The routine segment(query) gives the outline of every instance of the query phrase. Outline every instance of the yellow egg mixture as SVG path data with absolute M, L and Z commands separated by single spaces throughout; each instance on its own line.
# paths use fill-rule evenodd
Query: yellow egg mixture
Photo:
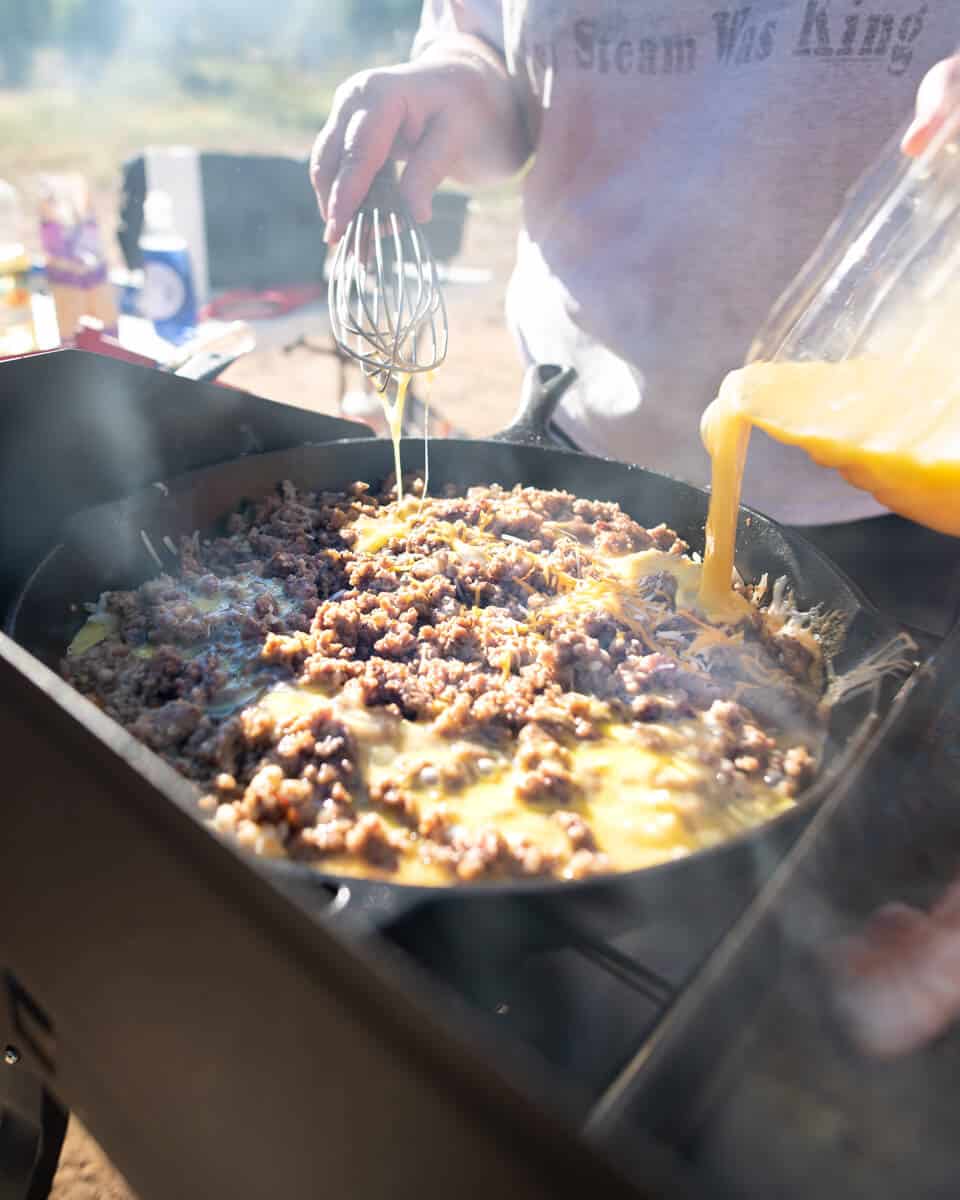
M 862 354 L 842 361 L 755 362 L 729 374 L 702 419 L 701 434 L 712 459 L 713 478 L 701 600 L 707 608 L 722 605 L 732 578 L 737 511 L 751 427 L 755 426 L 781 442 L 803 448 L 818 464 L 839 471 L 851 484 L 874 495 L 886 507 L 925 526 L 960 537 L 960 345 L 954 320 L 959 306 L 947 303 L 932 315 L 928 312 L 918 327 L 910 327 L 909 318 L 890 319 L 883 331 L 883 352 Z
M 587 820 L 613 871 L 633 870 L 681 857 L 724 841 L 793 807 L 794 800 L 760 784 L 734 798 L 716 787 L 713 769 L 697 758 L 705 733 L 695 720 L 645 725 L 642 740 L 631 724 L 609 722 L 601 739 L 582 743 L 573 749 L 573 767 L 584 797 L 568 806 Z M 478 742 L 438 735 L 429 724 L 412 722 L 385 711 L 365 708 L 344 697 L 334 709 L 357 741 L 359 769 L 368 786 L 403 773 L 408 764 L 416 780 L 417 767 L 426 760 L 430 765 L 415 789 L 421 815 L 427 817 L 439 810 L 454 813 L 457 824 L 469 829 L 496 828 L 507 837 L 526 837 L 548 852 L 563 853 L 567 839 L 548 806 L 525 801 L 518 796 L 510 742 L 482 744 L 474 780 L 454 792 L 444 788 L 440 778 L 445 762 L 453 761 L 465 750 L 477 751 Z M 441 885 L 449 882 L 449 873 L 415 852 L 403 857 L 397 869 L 384 873 L 347 855 L 325 857 L 323 869 L 336 874 L 378 876 L 413 885 Z M 265 694 L 258 704 L 284 728 L 319 706 L 329 705 L 329 696 L 310 688 L 282 685 Z

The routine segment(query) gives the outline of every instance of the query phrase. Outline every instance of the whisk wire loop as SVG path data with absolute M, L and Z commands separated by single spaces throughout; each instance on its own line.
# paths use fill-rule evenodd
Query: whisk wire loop
M 435 262 L 422 232 L 413 220 L 400 193 L 392 163 L 376 177 L 365 202 L 354 217 L 336 249 L 329 279 L 328 305 L 334 337 L 341 349 L 357 362 L 379 391 L 385 391 L 394 375 L 419 373 L 435 369 L 446 357 L 448 334 L 447 317 Z

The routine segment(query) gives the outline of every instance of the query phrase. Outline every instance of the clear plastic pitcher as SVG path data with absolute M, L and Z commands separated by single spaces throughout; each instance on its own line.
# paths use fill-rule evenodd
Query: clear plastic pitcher
M 960 110 L 956 111 L 917 160 L 904 157 L 896 141 L 852 191 L 840 215 L 809 262 L 777 304 L 750 349 L 748 363 L 796 364 L 797 371 L 770 369 L 769 384 L 810 392 L 809 424 L 799 435 L 780 438 L 803 445 L 817 461 L 841 471 L 852 483 L 874 493 L 886 506 L 933 528 L 960 535 Z M 821 370 L 822 364 L 836 364 L 838 370 Z M 784 432 L 763 425 L 778 438 Z

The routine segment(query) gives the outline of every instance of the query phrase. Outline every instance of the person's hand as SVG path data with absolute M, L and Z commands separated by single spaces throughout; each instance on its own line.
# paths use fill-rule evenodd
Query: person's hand
M 898 903 L 885 905 L 870 918 L 863 930 L 834 947 L 830 955 L 836 974 L 837 998 L 849 1032 L 862 1051 L 874 1057 L 892 1058 L 919 1050 L 960 1019 L 960 881 L 951 886 L 929 913 Z
M 901 145 L 903 152 L 912 157 L 921 154 L 952 112 L 960 106 L 960 55 L 940 61 L 926 75 L 921 83 L 917 94 L 915 118 L 903 138 Z
M 406 163 L 400 185 L 414 219 L 422 224 L 430 219 L 432 194 L 447 176 L 476 183 L 513 173 L 521 167 L 528 153 L 525 132 L 504 67 L 490 49 L 462 38 L 446 52 L 434 51 L 411 63 L 357 73 L 338 88 L 329 118 L 314 144 L 310 170 L 320 209 L 327 223 L 326 240 L 332 244 L 342 236 L 380 168 L 390 157 Z

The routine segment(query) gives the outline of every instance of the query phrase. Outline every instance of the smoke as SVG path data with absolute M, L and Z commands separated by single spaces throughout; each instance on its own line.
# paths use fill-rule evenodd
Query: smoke
M 152 59 L 174 53 L 180 65 L 190 58 L 240 58 L 291 64 L 307 69 L 321 69 L 336 61 L 356 60 L 362 63 L 369 60 L 372 52 L 405 51 L 417 22 L 412 5 L 382 0 L 279 0 L 268 6 L 256 0 L 171 0 L 139 6 L 131 22 L 127 47 L 133 52 Z
M 161 90 L 157 80 L 195 76 L 197 63 L 222 64 L 236 70 L 254 62 L 313 72 L 349 72 L 372 64 L 406 58 L 419 17 L 420 0 L 279 0 L 266 6 L 253 0 L 151 0 L 29 0 L 0 0 L 0 23 L 5 35 L 0 42 L 0 87 L 108 87 L 140 97 Z

